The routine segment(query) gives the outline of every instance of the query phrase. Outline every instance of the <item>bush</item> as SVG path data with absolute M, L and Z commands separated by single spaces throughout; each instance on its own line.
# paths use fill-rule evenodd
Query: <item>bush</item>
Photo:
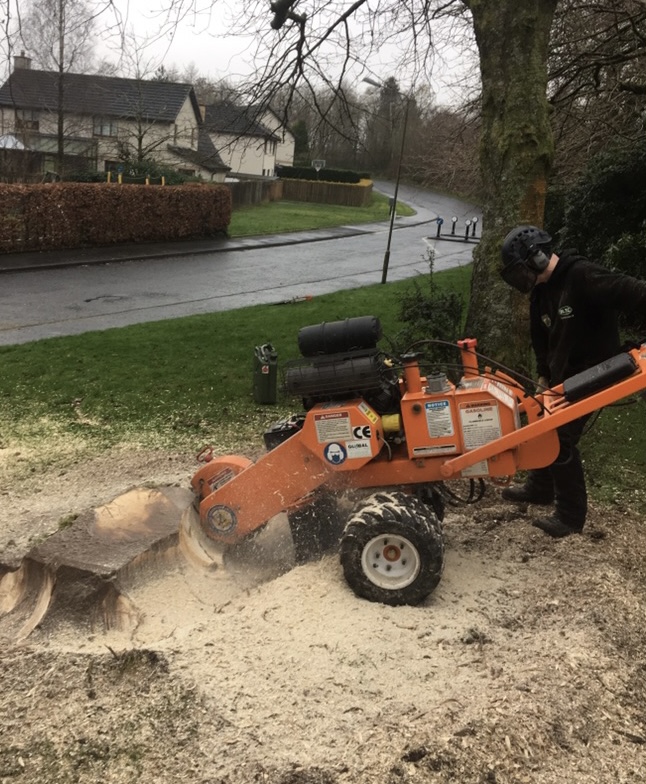
M 160 184 L 163 178 L 166 185 L 178 185 L 195 182 L 201 182 L 200 178 L 183 174 L 172 167 L 162 165 L 153 160 L 129 161 L 123 163 L 122 182 L 126 184 L 146 184 L 147 179 L 154 184 Z M 107 181 L 107 174 L 103 172 L 80 172 L 65 174 L 65 182 L 99 183 Z M 118 175 L 113 172 L 111 180 L 116 182 Z
M 200 181 L 200 178 L 186 175 L 169 166 L 162 165 L 153 160 L 146 160 L 142 161 L 128 161 L 124 162 L 123 182 L 144 183 L 147 178 L 159 182 L 163 179 L 167 185 L 180 185 L 192 182 Z
M 459 338 L 462 327 L 465 304 L 463 298 L 456 292 L 439 288 L 434 278 L 434 252 L 430 249 L 428 253 L 429 275 L 424 284 L 414 281 L 413 287 L 400 295 L 398 300 L 399 308 L 398 319 L 404 326 L 395 337 L 395 348 L 398 353 L 406 353 L 414 350 L 422 354 L 424 363 L 435 369 L 442 368 L 454 381 L 460 374 L 456 354 L 455 343 Z
M 43 185 L 0 185 L 0 252 L 108 245 L 121 242 L 147 242 L 212 237 L 226 233 L 231 218 L 231 193 L 225 185 L 144 186 L 132 185 L 76 183 L 56 183 Z
M 640 232 L 624 234 L 614 243 L 607 248 L 602 261 L 608 266 L 631 276 L 646 278 L 646 227 Z
M 367 178 L 367 176 L 353 171 L 337 169 L 328 169 L 324 168 L 317 172 L 313 167 L 296 167 L 278 166 L 276 169 L 276 175 L 282 179 L 291 179 L 314 180 L 329 182 L 335 182 L 357 184 L 363 178 Z
M 565 215 L 565 226 L 560 246 L 574 246 L 593 260 L 601 261 L 612 245 L 619 245 L 623 235 L 639 235 L 645 229 L 646 211 L 646 145 L 642 143 L 636 146 L 612 148 L 601 153 L 592 159 L 578 184 L 568 191 Z M 646 258 L 644 258 L 638 274 L 646 276 Z

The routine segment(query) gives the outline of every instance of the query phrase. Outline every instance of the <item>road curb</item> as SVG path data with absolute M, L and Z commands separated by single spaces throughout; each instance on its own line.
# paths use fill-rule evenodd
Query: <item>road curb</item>
M 7 254 L 4 258 L 0 255 L 0 273 L 24 272 L 100 264 L 111 264 L 167 258 L 175 256 L 200 255 L 256 249 L 266 247 L 278 247 L 297 244 L 320 242 L 389 230 L 387 221 L 373 224 L 346 226 L 293 233 L 286 235 L 266 235 L 233 240 L 189 241 L 180 245 L 174 244 L 139 246 L 133 245 L 109 248 L 74 249 L 33 253 Z M 432 223 L 434 218 L 419 220 L 401 218 L 393 226 L 394 230 Z

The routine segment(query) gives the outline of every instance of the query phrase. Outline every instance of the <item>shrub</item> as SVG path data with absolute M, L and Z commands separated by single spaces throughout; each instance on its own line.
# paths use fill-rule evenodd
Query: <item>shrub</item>
M 294 167 L 280 166 L 276 168 L 276 175 L 282 179 L 292 179 L 317 180 L 327 182 L 337 182 L 354 184 L 359 183 L 362 178 L 367 178 L 365 174 L 361 174 L 353 171 L 337 169 L 330 169 L 324 168 L 317 172 L 313 167 Z
M 454 342 L 460 337 L 465 307 L 463 299 L 458 293 L 438 287 L 434 275 L 434 251 L 428 250 L 429 274 L 424 284 L 414 281 L 412 288 L 405 291 L 399 296 L 398 302 L 399 308 L 398 319 L 404 325 L 395 338 L 395 348 L 398 353 L 414 351 L 422 354 L 424 363 L 434 368 L 442 368 L 454 379 L 459 372 L 454 373 L 450 372 L 458 366 Z
M 226 233 L 231 218 L 231 193 L 225 185 L 150 186 L 79 183 L 56 183 L 43 185 L 0 185 L 0 252 L 8 252 L 103 245 L 121 242 L 144 242 L 213 237 Z
M 592 159 L 579 182 L 568 193 L 565 214 L 565 226 L 561 246 L 572 245 L 594 260 L 601 260 L 612 245 L 618 245 L 623 235 L 640 234 L 643 230 L 646 217 L 646 146 L 643 142 L 638 145 L 617 147 L 604 151 Z M 639 274 L 643 276 L 646 272 L 646 259 L 644 259 Z

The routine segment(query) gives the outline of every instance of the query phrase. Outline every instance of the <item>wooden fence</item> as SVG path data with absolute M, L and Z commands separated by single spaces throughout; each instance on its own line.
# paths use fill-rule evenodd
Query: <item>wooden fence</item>
M 232 200 L 232 207 L 235 208 L 255 205 L 271 201 L 279 201 L 283 196 L 283 180 L 243 180 L 236 182 L 224 182 L 231 192 Z
M 283 199 L 287 200 L 322 203 L 353 207 L 364 207 L 369 205 L 371 199 L 373 184 L 371 180 L 362 180 L 357 184 L 351 184 L 285 179 L 283 183 Z

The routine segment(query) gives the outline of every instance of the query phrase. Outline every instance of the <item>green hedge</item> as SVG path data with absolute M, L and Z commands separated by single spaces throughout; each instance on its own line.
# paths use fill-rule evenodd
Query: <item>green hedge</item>
M 371 175 L 348 170 L 322 168 L 318 173 L 313 167 L 295 167 L 279 166 L 275 168 L 277 176 L 283 179 L 315 180 L 329 182 L 334 182 L 355 184 L 359 183 L 361 179 L 369 179 Z

